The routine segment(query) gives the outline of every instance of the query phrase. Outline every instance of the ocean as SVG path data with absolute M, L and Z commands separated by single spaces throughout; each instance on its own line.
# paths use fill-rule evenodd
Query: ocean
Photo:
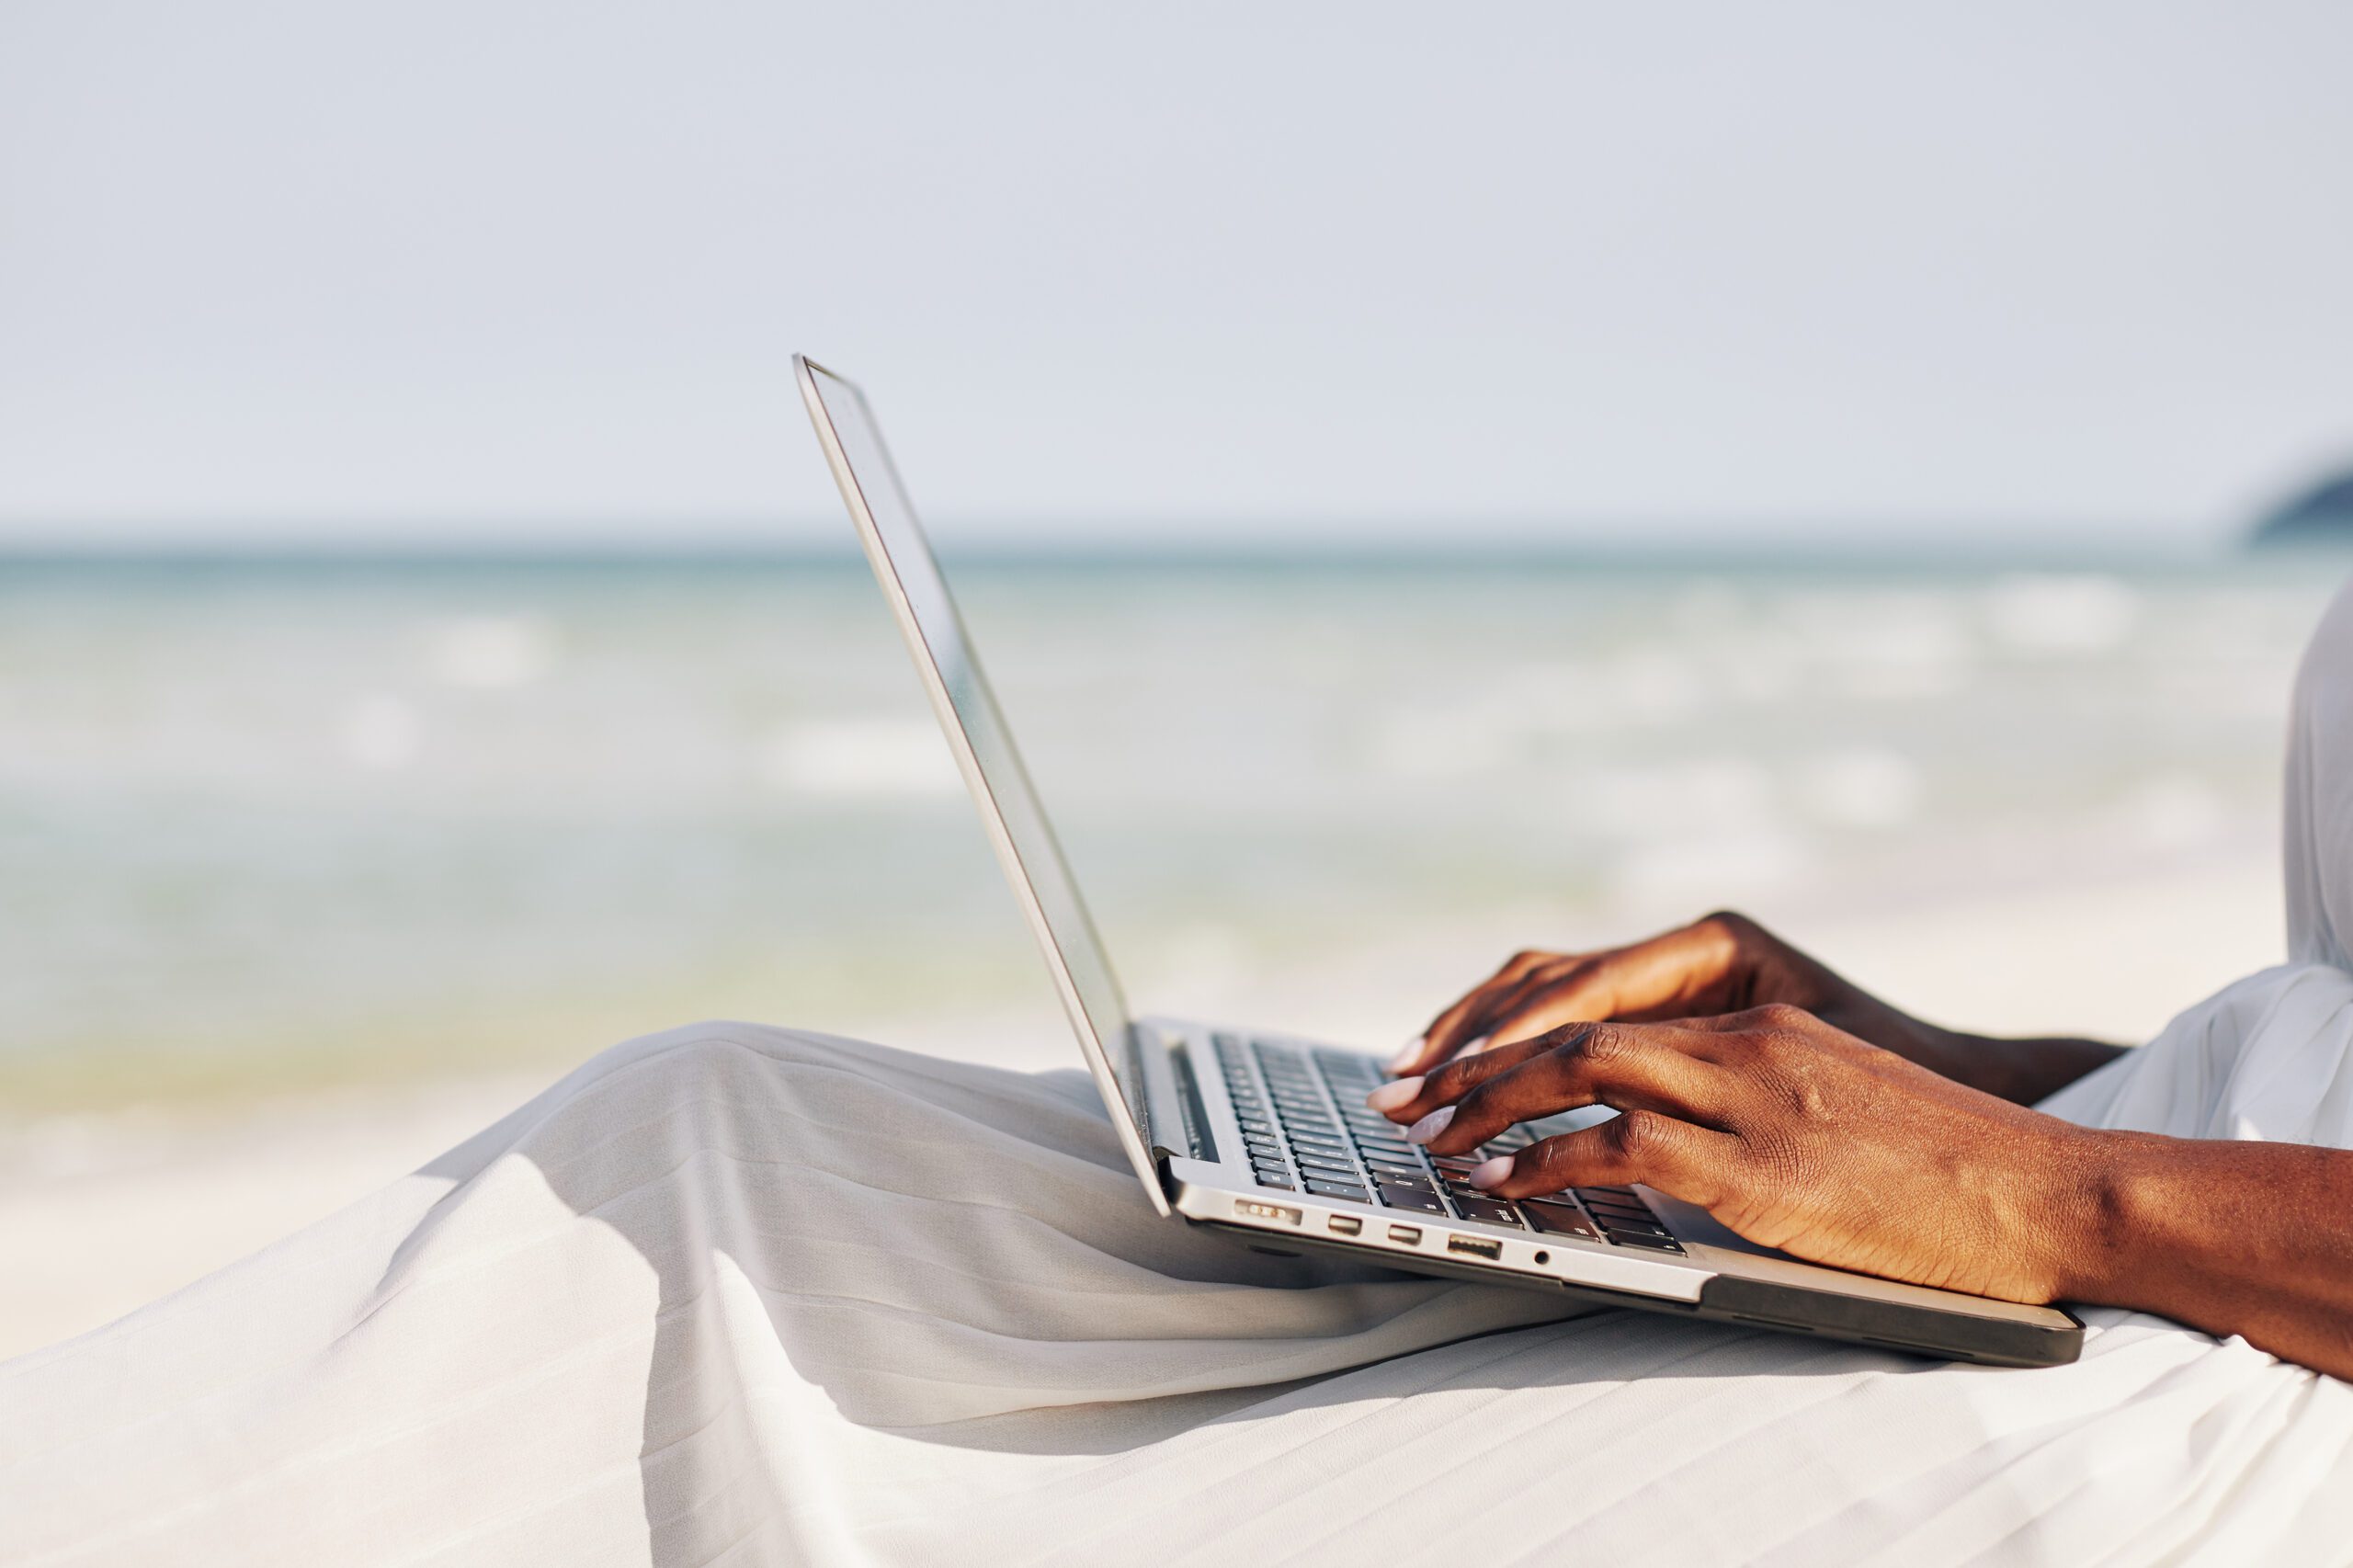
M 0 1101 L 19 1109 L 258 1090 L 344 1078 L 573 1059 L 635 1031 L 722 1014 L 858 1033 L 910 1020 L 1047 1019 L 1044 981 L 863 563 L 844 558 L 534 561 L 19 560 L 0 567 Z M 1438 932 L 1508 925 L 1534 943 L 1643 929 L 1713 907 L 1887 907 L 2274 850 L 2282 716 L 2300 644 L 2345 570 L 2307 558 L 2119 561 L 1090 560 L 1027 555 L 949 562 L 970 622 L 1133 998 L 1154 1008 L 1215 1013 L 1274 973 Z

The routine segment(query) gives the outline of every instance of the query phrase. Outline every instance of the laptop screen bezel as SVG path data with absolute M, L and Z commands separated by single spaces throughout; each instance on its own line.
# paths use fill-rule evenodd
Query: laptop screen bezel
M 1171 1213 L 1158 1177 L 1131 1013 L 1090 915 L 976 654 L 963 619 L 863 392 L 852 382 L 796 353 L 795 373 L 829 467 L 1000 863 L 1041 951 L 1073 1030 L 1131 1162 L 1160 1213 Z M 984 764 L 972 728 L 975 723 L 994 733 L 982 738 L 997 759 L 994 771 Z M 908 574 L 938 585 L 926 607 L 910 589 Z M 861 455 L 854 464 L 842 426 L 851 421 Z M 965 689 L 970 713 L 959 706 L 950 686 Z M 1051 881 L 1051 902 L 1061 906 L 1058 918 L 1038 884 Z M 1031 829 L 1017 834 L 1008 808 Z M 1098 978 L 1083 984 L 1080 970 Z

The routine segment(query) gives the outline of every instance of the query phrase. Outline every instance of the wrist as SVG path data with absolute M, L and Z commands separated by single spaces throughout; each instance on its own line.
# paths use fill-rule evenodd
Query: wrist
M 2116 1305 L 2148 1305 L 2150 1260 L 2165 1255 L 2165 1217 L 2178 1208 L 2164 1189 L 2178 1178 L 2177 1161 L 2157 1157 L 2153 1145 L 2177 1142 L 2143 1134 L 2080 1129 L 2063 1123 L 2067 1130 L 2056 1156 L 2050 1162 L 2052 1189 L 2043 1196 L 2052 1214 L 2062 1217 L 2048 1266 L 2052 1299 Z

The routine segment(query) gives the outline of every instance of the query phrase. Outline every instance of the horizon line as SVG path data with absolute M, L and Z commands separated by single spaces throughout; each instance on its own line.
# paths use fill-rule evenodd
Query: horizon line
M 2248 535 L 2160 541 L 2044 535 L 1876 540 L 1792 537 L 1770 540 L 1694 538 L 1643 541 L 1476 540 L 1351 541 L 1336 540 L 957 541 L 937 548 L 943 560 L 980 568 L 1304 568 L 1620 566 L 1816 567 L 1842 565 L 2136 566 L 2190 567 L 2247 558 L 2281 558 L 2300 552 L 2287 546 L 2258 544 Z M 199 569 L 401 569 L 784 567 L 863 569 L 864 556 L 854 540 L 410 542 L 112 541 L 63 545 L 0 540 L 0 570 L 49 568 Z

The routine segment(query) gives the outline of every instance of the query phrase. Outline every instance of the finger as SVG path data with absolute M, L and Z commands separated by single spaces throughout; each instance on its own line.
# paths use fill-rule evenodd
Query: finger
M 1559 955 L 1531 949 L 1514 954 L 1498 971 L 1438 1014 L 1421 1036 L 1410 1040 L 1385 1066 L 1393 1074 L 1414 1074 L 1450 1057 L 1479 1032 L 1473 1026 L 1498 994 L 1517 988 L 1524 977 L 1538 967 L 1557 960 Z
M 1478 1033 L 1477 1023 L 1494 1006 L 1498 997 L 1517 991 L 1529 974 L 1555 960 L 1556 955 L 1535 950 L 1523 950 L 1507 960 L 1500 969 L 1442 1012 L 1422 1037 L 1423 1063 L 1441 1059 L 1459 1050 Z
M 1580 1024 L 1557 1036 L 1540 1037 L 1552 1046 L 1471 1087 L 1450 1107 L 1434 1108 L 1408 1134 L 1438 1154 L 1465 1153 L 1509 1127 L 1566 1110 L 1603 1104 L 1618 1109 L 1649 1108 L 1716 1125 L 1731 1088 L 1720 1069 L 1688 1053 L 1694 1038 L 1668 1025 Z
M 1541 1140 L 1512 1154 L 1493 1159 L 1473 1169 L 1469 1179 L 1475 1186 L 1504 1199 L 1534 1197 L 1574 1187 L 1613 1187 L 1642 1183 L 1706 1209 L 1721 1206 L 1737 1177 L 1739 1140 L 1728 1134 L 1652 1110 L 1635 1108 L 1594 1127 Z
M 1490 1038 L 1502 1040 L 1523 1038 L 1574 1021 L 1664 1021 L 1715 1013 L 1726 1006 L 1739 953 L 1736 936 L 1723 924 L 1711 918 L 1622 949 L 1597 954 L 1559 970 L 1542 986 L 1527 988 L 1486 1020 Z
M 1500 1074 L 1533 1056 L 1552 1049 L 1553 1041 L 1532 1040 L 1456 1058 L 1426 1074 L 1404 1077 L 1379 1087 L 1367 1096 L 1367 1105 L 1400 1123 L 1412 1124 L 1442 1106 L 1451 1104 L 1472 1087 Z
M 1476 1031 L 1453 1052 L 1459 1057 L 1529 1039 L 1544 1031 L 1540 1028 L 1506 1029 L 1499 1020 L 1519 1014 L 1588 960 L 1568 956 L 1531 971 L 1514 986 L 1492 990 L 1477 1017 L 1465 1023 L 1466 1031 Z

